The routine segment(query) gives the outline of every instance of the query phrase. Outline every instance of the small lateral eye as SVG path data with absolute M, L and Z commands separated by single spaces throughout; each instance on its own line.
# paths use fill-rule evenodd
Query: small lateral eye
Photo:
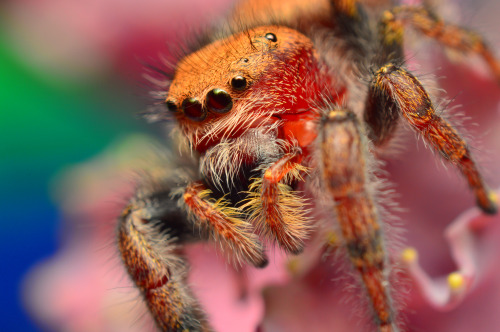
M 273 42 L 277 42 L 277 38 L 275 34 L 271 33 L 267 33 L 265 36 L 265 38 Z
M 233 104 L 231 97 L 227 92 L 221 89 L 217 88 L 210 91 L 207 95 L 206 104 L 209 110 L 215 113 L 221 114 L 228 112 L 232 108 Z
M 194 121 L 201 121 L 205 119 L 207 115 L 207 111 L 203 108 L 200 102 L 195 98 L 186 98 L 182 103 L 182 108 L 185 116 L 190 119 Z
M 176 103 L 171 100 L 167 100 L 165 103 L 165 104 L 167 108 L 170 112 L 175 113 L 177 111 L 177 107 Z
M 231 86 L 235 89 L 237 90 L 241 90 L 245 89 L 247 85 L 247 81 L 245 77 L 239 75 L 232 78 L 231 82 Z

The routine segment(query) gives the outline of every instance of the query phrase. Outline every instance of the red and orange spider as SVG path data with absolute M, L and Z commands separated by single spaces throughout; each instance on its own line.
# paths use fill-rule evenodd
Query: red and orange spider
M 187 264 L 182 254 L 183 244 L 198 241 L 215 241 L 235 265 L 247 264 L 264 268 L 268 263 L 267 246 L 275 244 L 284 251 L 293 255 L 301 253 L 312 234 L 324 233 L 326 239 L 338 230 L 342 245 L 358 277 L 372 314 L 373 329 L 386 332 L 405 330 L 391 295 L 391 260 L 386 248 L 379 194 L 377 155 L 391 142 L 398 123 L 405 122 L 448 162 L 456 166 L 468 182 L 480 208 L 487 214 L 497 213 L 496 197 L 485 184 L 467 145 L 451 124 L 439 114 L 421 82 L 406 69 L 403 48 L 404 30 L 409 27 L 436 40 L 447 47 L 483 58 L 496 78 L 500 80 L 500 65 L 482 38 L 472 31 L 445 23 L 426 7 L 399 6 L 382 9 L 356 0 L 277 1 L 247 0 L 237 6 L 225 28 L 219 28 L 205 39 L 205 44 L 178 61 L 172 78 L 160 83 L 160 102 L 148 116 L 158 120 L 175 120 L 182 137 L 196 155 L 197 173 L 179 189 L 174 175 L 160 172 L 149 175 L 137 189 L 136 194 L 122 213 L 118 231 L 118 243 L 122 258 L 131 277 L 140 290 L 157 325 L 163 331 L 211 331 L 210 324 L 186 283 Z

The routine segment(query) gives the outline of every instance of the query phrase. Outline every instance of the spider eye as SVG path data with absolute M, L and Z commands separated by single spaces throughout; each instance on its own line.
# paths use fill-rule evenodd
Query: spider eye
M 217 88 L 210 91 L 207 95 L 206 104 L 209 110 L 215 113 L 219 113 L 220 114 L 228 112 L 232 107 L 233 103 L 230 95 L 225 91 L 221 89 Z
M 275 34 L 271 33 L 267 33 L 265 36 L 265 38 L 273 42 L 277 42 L 277 38 Z
M 165 103 L 165 104 L 167 108 L 170 112 L 175 113 L 177 110 L 177 105 L 171 100 L 167 100 Z
M 207 115 L 206 111 L 198 100 L 194 98 L 186 98 L 182 103 L 182 108 L 184 113 L 186 117 L 194 121 L 201 121 L 205 119 Z
M 231 83 L 231 85 L 234 89 L 239 90 L 243 90 L 247 85 L 247 81 L 245 77 L 239 75 L 232 78 Z

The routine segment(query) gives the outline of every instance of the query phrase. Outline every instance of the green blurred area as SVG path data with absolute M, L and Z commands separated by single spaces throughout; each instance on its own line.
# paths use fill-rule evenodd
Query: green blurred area
M 41 261 L 54 254 L 59 245 L 60 219 L 59 210 L 50 196 L 51 179 L 63 169 L 83 161 L 100 152 L 119 138 L 144 129 L 145 125 L 134 114 L 141 110 L 137 97 L 131 93 L 132 89 L 120 78 L 106 73 L 99 81 L 87 82 L 72 81 L 51 75 L 26 62 L 14 49 L 11 44 L 0 36 L 0 212 L 0 249 L 3 267 L 7 267 L 0 277 L 1 284 L 10 286 L 2 290 L 2 300 L 0 306 L 5 318 L 2 323 L 2 331 L 37 331 L 38 329 L 24 311 L 21 298 L 22 281 L 28 270 Z
M 2 290 L 0 309 L 5 314 L 1 330 L 10 331 L 38 331 L 37 327 L 24 311 L 21 298 L 23 277 L 34 265 L 54 254 L 60 245 L 59 238 L 61 223 L 59 209 L 50 196 L 51 181 L 62 169 L 89 159 L 117 140 L 134 132 L 143 131 L 146 125 L 134 115 L 142 108 L 132 85 L 121 77 L 114 77 L 112 69 L 93 80 L 80 81 L 56 76 L 27 62 L 11 40 L 5 39 L 0 30 L 0 207 L 0 252 L 4 253 L 2 259 L 3 266 L 8 267 L 0 277 L 1 284 L 10 286 Z
M 70 163 L 76 163 L 92 156 L 118 137 L 139 129 L 139 122 L 134 116 L 135 107 L 141 107 L 123 97 L 127 95 L 118 89 L 110 89 L 110 78 L 104 77 L 102 82 L 69 82 L 45 75 L 20 60 L 4 40 L 0 40 L 0 107 L 1 111 L 0 132 L 0 182 L 3 183 L 2 201 L 19 195 L 28 195 L 45 191 L 48 177 L 62 167 Z

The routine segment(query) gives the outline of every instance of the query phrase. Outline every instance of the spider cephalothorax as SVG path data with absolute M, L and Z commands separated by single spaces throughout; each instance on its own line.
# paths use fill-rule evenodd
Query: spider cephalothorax
M 201 152 L 225 139 L 239 137 L 251 128 L 264 127 L 283 127 L 276 123 L 284 118 L 304 119 L 304 113 L 315 112 L 311 104 L 321 96 L 320 92 L 332 90 L 330 77 L 320 70 L 317 55 L 312 43 L 308 38 L 294 30 L 281 26 L 266 26 L 246 30 L 222 40 L 217 41 L 182 59 L 176 67 L 175 75 L 168 92 L 167 107 L 174 113 L 185 135 L 192 143 L 195 149 Z
M 498 78 L 499 65 L 478 34 L 441 22 L 424 7 L 397 7 L 367 15 L 363 2 L 343 0 L 317 1 L 307 6 L 297 1 L 270 1 L 269 6 L 262 6 L 262 1 L 250 0 L 237 7 L 233 16 L 239 19 L 239 24 L 230 22 L 231 32 L 179 60 L 164 96 L 159 118 L 169 117 L 178 124 L 183 137 L 197 154 L 198 174 L 180 189 L 173 190 L 171 175 L 153 175 L 138 188 L 138 193 L 122 214 L 119 229 L 119 247 L 129 273 L 142 293 L 159 328 L 165 331 L 209 331 L 209 324 L 185 282 L 186 265 L 182 257 L 182 246 L 185 242 L 214 240 L 235 264 L 251 264 L 260 268 L 267 264 L 266 243 L 275 244 L 292 255 L 302 251 L 310 234 L 321 228 L 333 232 L 337 223 L 343 246 L 366 294 L 373 319 L 373 328 L 382 331 L 396 331 L 402 328 L 391 294 L 391 268 L 385 242 L 376 191 L 375 156 L 393 137 L 397 122 L 403 121 L 422 136 L 430 146 L 461 171 L 476 196 L 478 205 L 487 213 L 496 213 L 496 198 L 486 187 L 465 142 L 451 125 L 437 112 L 424 86 L 405 68 L 402 49 L 404 28 L 408 25 L 450 47 L 482 56 Z

